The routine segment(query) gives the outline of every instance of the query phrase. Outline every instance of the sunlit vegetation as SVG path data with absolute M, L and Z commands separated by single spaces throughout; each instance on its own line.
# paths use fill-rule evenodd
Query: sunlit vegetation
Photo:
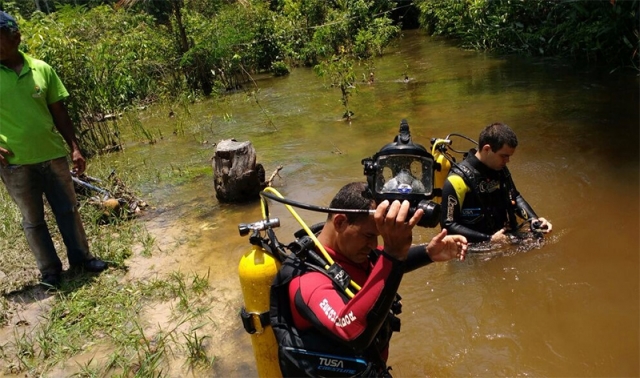
M 35 1 L 31 7 L 27 4 L 5 3 L 5 9 L 18 17 L 23 37 L 23 50 L 50 63 L 56 68 L 72 95 L 68 102 L 71 113 L 78 126 L 82 145 L 87 155 L 118 150 L 121 144 L 118 116 L 129 108 L 141 106 L 157 100 L 174 101 L 183 97 L 195 101 L 199 96 L 217 95 L 247 87 L 256 73 L 273 71 L 273 75 L 285 75 L 291 67 L 302 65 L 318 66 L 318 73 L 328 77 L 331 84 L 341 88 L 343 104 L 348 107 L 348 88 L 353 87 L 355 75 L 354 68 L 358 61 L 378 55 L 397 33 L 398 27 L 393 25 L 388 13 L 393 4 L 387 1 L 364 0 L 327 2 L 323 0 L 285 1 L 265 1 L 168 0 L 163 2 L 140 0 L 64 2 Z M 150 131 L 138 128 L 151 144 L 156 138 Z
M 638 51 L 639 45 L 639 30 L 640 2 L 636 0 L 603 0 L 581 1 L 551 0 L 535 1 L 495 0 L 470 0 L 460 1 L 438 0 L 416 0 L 415 2 L 421 12 L 421 26 L 431 34 L 442 35 L 457 38 L 463 47 L 478 49 L 487 49 L 503 53 L 516 53 L 537 56 L 558 56 L 569 57 L 585 65 L 597 62 L 605 63 L 613 70 L 625 67 L 640 70 Z
M 252 76 L 260 72 L 283 76 L 296 66 L 312 67 L 328 86 L 338 88 L 346 118 L 358 110 L 350 108 L 349 99 L 356 92 L 360 77 L 367 78 L 375 69 L 371 58 L 380 54 L 399 33 L 406 14 L 419 14 L 420 26 L 430 33 L 456 38 L 463 47 L 542 56 L 569 56 L 586 64 L 605 62 L 612 70 L 624 67 L 638 68 L 638 0 L 561 1 L 467 0 L 460 1 L 438 0 L 395 1 L 381 0 L 275 0 L 271 1 L 253 0 L 234 1 L 218 0 L 35 0 L 3 3 L 4 9 L 17 16 L 21 25 L 24 50 L 50 63 L 56 68 L 72 95 L 69 101 L 70 111 L 79 129 L 82 145 L 87 155 L 118 150 L 121 144 L 118 116 L 129 109 L 157 101 L 197 101 L 201 96 L 220 95 L 228 91 L 253 90 Z M 150 131 L 139 127 L 137 131 L 153 144 L 157 137 Z
M 327 11 L 323 26 L 317 28 L 310 44 L 321 47 L 316 50 L 318 62 L 314 67 L 317 74 L 328 79 L 330 85 L 340 89 L 341 101 L 345 111 L 343 117 L 348 120 L 354 112 L 349 108 L 349 97 L 356 88 L 356 80 L 358 76 L 355 65 L 363 62 L 365 67 L 370 66 L 366 64 L 373 57 L 381 55 L 384 49 L 399 32 L 401 27 L 392 24 L 392 20 L 388 17 L 374 17 L 374 15 L 386 15 L 391 9 L 389 2 L 376 4 L 370 1 L 361 0 L 357 1 L 342 1 L 336 2 L 338 6 Z M 371 6 L 376 6 L 372 11 Z

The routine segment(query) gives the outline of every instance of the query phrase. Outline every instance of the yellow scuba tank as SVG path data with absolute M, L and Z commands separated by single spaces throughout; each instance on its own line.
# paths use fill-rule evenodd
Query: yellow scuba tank
M 252 249 L 243 255 L 240 261 L 238 270 L 245 306 L 242 310 L 242 319 L 246 330 L 250 334 L 259 377 L 282 377 L 278 361 L 278 345 L 272 328 L 269 324 L 270 288 L 274 278 L 280 266 L 280 262 L 268 254 L 261 246 L 252 245 Z
M 278 218 L 269 218 L 265 199 L 261 203 L 264 220 L 248 224 L 240 224 L 238 228 L 241 236 L 250 235 L 251 250 L 244 254 L 240 261 L 238 270 L 245 307 L 242 308 L 241 316 L 244 328 L 250 334 L 259 377 L 283 377 L 279 367 L 278 350 L 278 344 L 269 318 L 271 287 L 283 260 L 287 257 L 287 252 L 282 249 L 273 232 L 273 228 L 280 227 L 280 222 Z M 328 262 L 327 268 L 334 262 L 316 238 L 313 231 L 304 223 L 290 205 L 285 206 L 300 223 L 309 236 L 320 249 Z M 271 198 L 270 192 L 274 194 L 276 198 L 285 198 L 272 187 L 266 187 L 260 196 Z M 349 285 L 357 291 L 361 288 L 352 280 Z M 353 293 L 349 288 L 344 291 L 352 297 Z M 267 232 L 267 237 L 259 236 L 262 231 Z
M 449 159 L 445 155 L 443 151 L 445 145 L 450 143 L 450 141 L 445 139 L 437 139 L 431 143 L 433 143 L 432 154 L 436 163 L 439 168 L 434 171 L 434 187 L 441 190 L 446 180 L 452 165 Z M 442 200 L 441 193 L 432 200 L 437 203 L 441 203 Z

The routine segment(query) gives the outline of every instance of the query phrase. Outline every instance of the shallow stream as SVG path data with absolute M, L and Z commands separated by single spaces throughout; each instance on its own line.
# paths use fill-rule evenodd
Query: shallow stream
M 162 174 L 189 172 L 183 184 L 153 179 L 141 190 L 156 210 L 146 216 L 147 227 L 164 237 L 157 240 L 166 247 L 188 243 L 191 258 L 176 262 L 175 269 L 203 274 L 209 269 L 211 286 L 226 288 L 233 299 L 227 321 L 237 324 L 236 337 L 229 341 L 232 355 L 218 356 L 220 376 L 256 376 L 249 337 L 242 329 L 237 313 L 242 301 L 237 273 L 239 259 L 250 247 L 247 237 L 239 237 L 238 224 L 260 220 L 260 204 L 226 205 L 216 201 L 211 160 L 218 140 L 233 138 L 251 141 L 268 176 L 280 165 L 284 166 L 273 186 L 287 198 L 326 207 L 334 193 L 347 182 L 364 180 L 361 161 L 394 139 L 401 119 L 408 120 L 414 142 L 429 146 L 430 138 L 459 132 L 476 140 L 481 127 L 496 121 L 507 123 L 516 131 L 520 144 L 509 166 L 518 188 L 537 213 L 552 221 L 554 230 L 542 247 L 523 251 L 515 247 L 471 256 L 465 261 L 434 264 L 404 277 L 400 291 L 403 298 L 402 331 L 393 337 L 390 359 L 393 376 L 639 376 L 639 364 L 639 88 L 636 74 L 602 73 L 552 61 L 493 56 L 483 53 L 463 51 L 443 41 L 412 31 L 375 63 L 374 84 L 359 83 L 350 103 L 355 115 L 350 124 L 343 121 L 339 90 L 327 87 L 310 69 L 296 69 L 286 78 L 257 78 L 258 91 L 253 95 L 241 92 L 219 99 L 175 109 L 176 118 L 152 109 L 139 113 L 144 126 L 164 137 L 152 146 L 131 138 L 124 152 L 112 157 L 115 169 L 137 169 Z M 278 237 L 287 243 L 300 227 L 282 204 L 270 203 L 271 214 L 281 219 Z M 309 225 L 323 220 L 327 215 L 298 209 L 300 215 Z M 415 231 L 415 242 L 427 242 L 437 231 L 420 228 Z

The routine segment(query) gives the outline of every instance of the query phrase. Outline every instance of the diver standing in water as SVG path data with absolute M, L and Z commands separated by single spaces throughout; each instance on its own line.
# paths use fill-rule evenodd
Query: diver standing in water
M 378 206 L 373 199 L 363 196 L 367 186 L 363 183 L 352 183 L 344 186 L 331 201 L 330 208 L 375 210 L 373 217 L 368 213 L 342 213 L 330 214 L 317 238 L 335 262 L 327 269 L 310 263 L 310 259 L 288 258 L 283 262 L 271 289 L 271 323 L 278 343 L 280 368 L 284 377 L 322 376 L 331 377 L 390 377 L 386 363 L 391 335 L 400 328 L 399 314 L 401 305 L 397 293 L 403 274 L 435 261 L 464 260 L 467 249 L 466 239 L 461 235 L 448 236 L 446 230 L 442 230 L 426 245 L 412 245 L 412 231 L 424 214 L 422 208 L 410 216 L 409 201 L 384 200 Z M 346 287 L 352 281 L 361 286 L 351 298 Z M 382 236 L 384 247 L 378 245 L 378 236 Z
M 510 127 L 502 123 L 494 123 L 484 128 L 479 137 L 477 150 L 472 149 L 462 162 L 453 166 L 442 188 L 443 208 L 440 225 L 451 234 L 464 235 L 470 243 L 489 241 L 493 243 L 507 243 L 510 239 L 507 233 L 518 229 L 518 217 L 530 223 L 531 229 L 537 232 L 547 233 L 552 230 L 552 224 L 544 218 L 538 217 L 531 207 L 518 192 L 506 166 L 518 145 L 516 134 Z

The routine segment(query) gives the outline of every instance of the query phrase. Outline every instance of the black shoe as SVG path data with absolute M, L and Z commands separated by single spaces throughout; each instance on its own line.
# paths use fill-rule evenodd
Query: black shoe
M 95 258 L 93 258 L 93 259 L 85 261 L 85 262 L 79 265 L 72 267 L 82 269 L 89 272 L 101 272 L 107 269 L 108 267 L 107 263 L 99 259 Z
M 55 288 L 59 287 L 59 286 L 61 282 L 61 278 L 60 274 L 54 274 L 56 273 L 52 274 L 43 274 L 41 280 L 40 284 L 43 286 L 48 289 Z

